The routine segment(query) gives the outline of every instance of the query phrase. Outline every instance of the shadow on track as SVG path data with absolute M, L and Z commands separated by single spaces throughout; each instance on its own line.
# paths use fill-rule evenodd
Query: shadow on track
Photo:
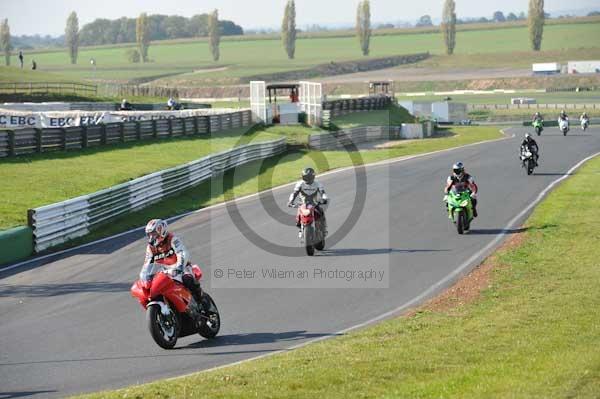
M 469 234 L 474 235 L 494 235 L 503 234 L 505 235 L 518 234 L 526 232 L 537 231 L 549 229 L 558 227 L 557 225 L 551 224 L 546 224 L 541 226 L 531 226 L 514 229 L 474 229 L 469 231 Z
M 50 284 L 28 285 L 8 285 L 0 284 L 0 297 L 52 297 L 78 293 L 87 292 L 113 293 L 118 292 L 128 292 L 132 283 L 86 282 L 84 283 L 72 283 Z
M 42 394 L 53 393 L 57 391 L 53 390 L 38 390 L 40 391 L 36 391 L 6 392 L 0 392 L 0 399 L 25 398 L 23 397 L 25 397 Z
M 345 249 L 327 249 L 319 253 L 320 256 L 347 256 L 370 255 L 388 254 L 395 253 L 414 253 L 443 252 L 447 252 L 451 249 L 401 249 L 387 248 L 371 249 L 349 248 Z
M 179 349 L 206 348 L 231 346 L 240 345 L 245 345 L 264 344 L 278 342 L 290 342 L 329 336 L 339 335 L 341 334 L 313 333 L 307 333 L 306 330 L 299 330 L 295 331 L 290 331 L 275 333 L 253 333 L 241 334 L 219 335 L 214 339 L 195 342 L 187 346 L 178 348 Z M 226 353 L 236 353 L 234 352 L 223 352 Z M 260 350 L 257 352 L 264 352 Z

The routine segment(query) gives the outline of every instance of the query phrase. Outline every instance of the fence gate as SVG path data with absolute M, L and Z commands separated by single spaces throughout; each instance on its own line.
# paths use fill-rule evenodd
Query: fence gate
M 267 123 L 266 93 L 266 86 L 264 81 L 250 81 L 250 99 L 252 115 L 252 119 L 254 123 Z
M 300 84 L 300 102 L 302 110 L 307 114 L 307 123 L 310 125 L 321 125 L 322 119 L 322 87 L 321 83 L 318 83 L 302 81 Z

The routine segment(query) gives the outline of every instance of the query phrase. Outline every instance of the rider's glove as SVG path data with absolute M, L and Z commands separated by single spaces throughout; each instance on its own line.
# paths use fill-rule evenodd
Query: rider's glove
M 292 206 L 293 208 L 293 202 L 288 202 L 287 206 L 291 208 Z
M 328 199 L 324 199 L 320 202 L 324 205 L 328 204 Z

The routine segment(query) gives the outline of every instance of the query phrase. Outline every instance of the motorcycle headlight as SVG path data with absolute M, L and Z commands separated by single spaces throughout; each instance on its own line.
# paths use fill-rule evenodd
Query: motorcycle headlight
M 311 210 L 306 208 L 302 208 L 304 209 L 301 209 L 301 214 L 304 216 L 309 216 L 311 214 Z
M 468 202 L 469 201 L 465 200 L 461 202 L 460 205 L 462 207 L 466 207 L 468 204 Z

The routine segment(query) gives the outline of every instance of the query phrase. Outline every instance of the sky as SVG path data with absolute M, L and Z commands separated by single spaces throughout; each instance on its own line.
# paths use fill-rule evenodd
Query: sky
M 142 13 L 190 16 L 207 12 L 217 8 L 221 19 L 232 20 L 246 29 L 264 27 L 276 28 L 280 23 L 286 0 L 93 0 L 0 0 L 0 19 L 8 18 L 12 35 L 35 34 L 49 34 L 54 36 L 63 34 L 67 16 L 72 10 L 77 12 L 81 26 L 98 18 L 116 19 L 123 16 L 134 17 Z M 299 28 L 312 24 L 325 25 L 353 25 L 358 0 L 296 0 L 297 16 L 297 24 Z M 371 0 L 372 22 L 377 23 L 383 22 L 416 21 L 421 15 L 430 14 L 435 21 L 440 16 L 443 0 Z M 527 10 L 527 0 L 455 0 L 458 18 L 486 16 L 490 17 L 496 9 L 507 13 L 512 11 L 516 13 Z M 560 11 L 570 11 L 582 9 L 600 9 L 600 0 L 545 0 L 547 12 Z

